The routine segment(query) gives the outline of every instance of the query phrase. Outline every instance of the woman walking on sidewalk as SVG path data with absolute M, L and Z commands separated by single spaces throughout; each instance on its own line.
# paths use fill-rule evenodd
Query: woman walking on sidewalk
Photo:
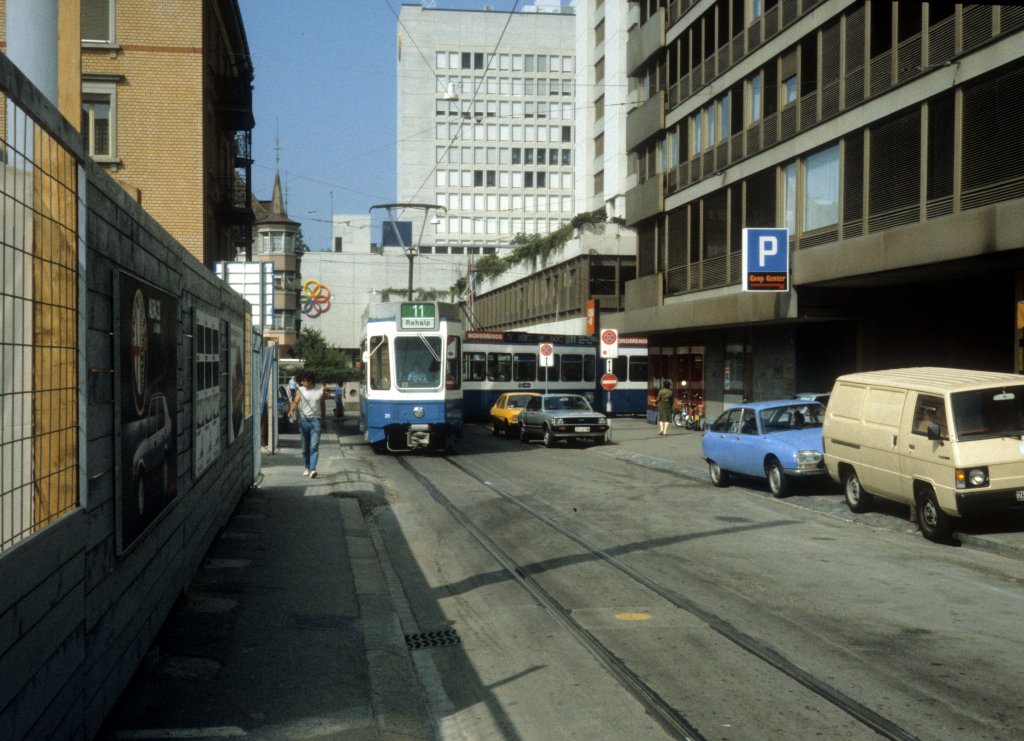
M 303 476 L 317 477 L 318 450 L 322 424 L 325 417 L 326 401 L 323 386 L 316 383 L 315 373 L 307 371 L 302 374 L 299 387 L 291 406 L 290 415 L 294 416 L 298 412 L 304 464 Z
M 659 435 L 663 436 L 667 435 L 673 409 L 673 394 L 671 388 L 671 383 L 668 379 L 664 379 L 656 399 L 657 419 L 659 427 Z

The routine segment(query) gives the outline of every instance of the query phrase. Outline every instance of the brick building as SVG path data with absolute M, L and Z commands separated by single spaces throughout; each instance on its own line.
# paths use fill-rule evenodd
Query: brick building
M 72 3 L 81 3 L 81 121 L 71 121 L 81 127 L 87 152 L 136 200 L 193 255 L 209 267 L 216 261 L 234 259 L 236 252 L 250 253 L 253 216 L 249 201 L 251 192 L 252 65 L 238 0 L 166 0 L 156 3 L 145 0 L 61 0 L 61 14 Z M 2 47 L 6 51 L 7 0 L 0 0 Z M 62 46 L 62 65 L 76 64 Z

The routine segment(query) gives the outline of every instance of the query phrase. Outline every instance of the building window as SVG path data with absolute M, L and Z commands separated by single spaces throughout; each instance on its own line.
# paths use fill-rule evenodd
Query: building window
M 837 224 L 839 220 L 838 207 L 839 181 L 839 150 L 837 145 L 806 157 L 804 164 L 803 207 L 803 231 L 810 231 Z
M 81 0 L 81 33 L 82 41 L 87 43 L 108 44 L 114 44 L 114 8 L 115 4 L 114 0 Z
M 783 225 L 792 234 L 796 234 L 796 207 L 797 185 L 797 170 L 796 163 L 794 162 L 783 167 L 782 171 L 784 184 L 783 191 L 783 207 L 784 215 Z
M 786 78 L 783 82 L 784 105 L 787 105 L 796 101 L 798 89 L 797 80 L 797 75 L 794 74 Z
M 82 102 L 82 134 L 89 156 L 99 160 L 116 158 L 115 134 L 116 130 L 116 97 L 114 85 L 99 85 L 83 83 Z
M 749 121 L 753 123 L 761 120 L 762 104 L 762 74 L 758 73 L 751 78 L 749 82 L 750 98 L 750 112 Z

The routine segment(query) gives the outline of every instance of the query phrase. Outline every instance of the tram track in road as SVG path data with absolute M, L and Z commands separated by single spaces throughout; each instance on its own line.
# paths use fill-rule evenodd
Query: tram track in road
M 450 458 L 442 458 L 444 462 L 505 501 L 511 504 L 669 603 L 691 615 L 726 640 L 788 677 L 883 738 L 906 741 L 917 738 L 899 725 L 846 695 L 831 685 L 798 666 L 757 639 L 739 630 L 722 617 L 710 612 L 683 595 L 653 580 L 621 560 L 598 547 L 544 513 Z M 668 703 L 592 633 L 573 617 L 572 612 L 547 591 L 492 539 L 472 522 L 460 508 L 406 458 L 396 457 L 397 461 L 430 495 L 459 524 L 566 630 L 577 639 L 622 686 L 626 689 L 671 733 L 681 738 L 694 739 L 704 738 L 682 712 Z
M 572 617 L 571 612 L 547 591 L 492 539 L 478 527 L 424 475 L 404 457 L 396 457 L 397 462 L 423 486 L 424 490 L 495 559 L 538 604 L 545 608 L 555 621 L 581 643 L 614 678 L 641 703 L 644 708 L 670 733 L 680 738 L 696 741 L 704 741 L 705 737 L 677 710 L 669 704 L 587 629 Z M 481 480 L 452 461 L 444 459 L 475 480 Z M 490 490 L 497 490 L 487 484 Z

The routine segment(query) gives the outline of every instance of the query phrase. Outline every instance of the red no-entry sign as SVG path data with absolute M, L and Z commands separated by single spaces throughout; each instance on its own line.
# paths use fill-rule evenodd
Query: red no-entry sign
M 601 376 L 600 382 L 603 389 L 607 391 L 613 390 L 617 385 L 618 381 L 617 376 L 612 373 L 607 373 Z

